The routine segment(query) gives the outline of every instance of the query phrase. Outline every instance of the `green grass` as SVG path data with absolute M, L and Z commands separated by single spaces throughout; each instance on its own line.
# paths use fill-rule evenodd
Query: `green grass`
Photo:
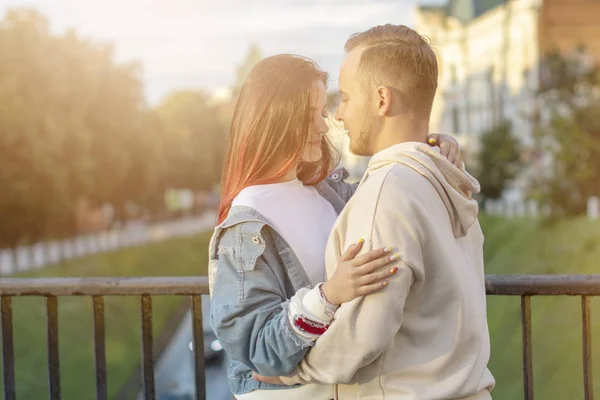
M 19 277 L 88 277 L 111 276 L 191 276 L 206 275 L 208 241 L 211 233 L 204 233 L 193 237 L 175 239 L 155 244 L 127 249 L 112 253 L 70 261 L 57 266 L 19 275 Z M 90 297 L 61 297 L 59 301 L 59 346 L 62 399 L 90 400 L 95 399 L 95 386 L 93 326 L 91 301 Z M 17 399 L 32 400 L 48 398 L 48 384 L 45 298 L 15 297 L 13 301 L 13 317 L 16 387 Z M 140 299 L 132 296 L 123 297 L 107 296 L 105 300 L 106 355 L 109 398 L 113 397 L 130 378 L 140 362 Z M 163 329 L 167 320 L 184 299 L 175 296 L 153 297 L 153 318 L 155 339 Z
M 582 218 L 567 220 L 552 224 L 545 224 L 538 220 L 526 219 L 515 219 L 511 220 L 482 216 L 480 220 L 486 238 L 485 249 L 486 274 L 589 274 L 600 273 L 600 222 L 592 222 Z M 580 297 L 552 297 L 532 297 L 532 320 L 534 387 L 536 399 L 584 399 L 583 386 L 581 308 Z M 523 399 L 520 309 L 520 297 L 488 296 L 488 318 L 492 345 L 490 369 L 498 382 L 492 395 L 495 400 Z M 595 392 L 600 393 L 600 310 L 600 298 L 591 298 L 594 376 Z

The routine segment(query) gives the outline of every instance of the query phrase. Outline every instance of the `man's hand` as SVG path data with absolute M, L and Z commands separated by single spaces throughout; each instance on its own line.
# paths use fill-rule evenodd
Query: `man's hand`
M 265 383 L 277 385 L 284 385 L 284 384 L 279 377 L 268 377 L 260 375 L 254 372 L 252 372 L 252 376 L 254 380 Z
M 442 134 L 430 134 L 427 139 L 429 146 L 439 146 L 441 150 L 441 154 L 444 156 L 458 168 L 462 168 L 462 156 L 458 142 L 450 135 Z

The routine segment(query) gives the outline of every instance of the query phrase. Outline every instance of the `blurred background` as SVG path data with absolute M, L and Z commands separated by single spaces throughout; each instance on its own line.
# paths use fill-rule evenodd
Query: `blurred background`
M 206 275 L 207 248 L 218 202 L 220 173 L 233 107 L 246 74 L 261 58 L 279 53 L 295 53 L 311 57 L 330 73 L 329 104 L 333 115 L 338 102 L 337 78 L 345 41 L 351 34 L 384 23 L 407 24 L 428 37 L 438 56 L 439 82 L 430 129 L 459 139 L 467 167 L 480 181 L 481 222 L 485 235 L 486 273 L 597 273 L 600 253 L 600 80 L 600 2 L 596 0 L 305 0 L 150 1 L 0 0 L 0 274 L 15 277 Z M 534 378 L 536 393 L 543 399 L 583 398 L 580 312 L 578 298 L 537 298 L 533 300 Z M 185 299 L 159 298 L 153 306 L 159 399 L 187 399 L 194 395 L 190 321 Z M 92 317 L 87 299 L 60 298 L 61 388 L 65 399 L 94 399 L 94 367 Z M 139 390 L 140 343 L 138 302 L 127 298 L 106 299 L 108 385 L 111 399 L 137 398 Z M 14 298 L 14 322 L 17 394 L 26 400 L 47 397 L 44 299 Z M 520 299 L 493 297 L 488 308 L 492 347 L 491 369 L 497 380 L 494 399 L 522 399 Z M 208 399 L 230 399 L 224 370 L 227 360 L 205 320 Z M 354 181 L 360 178 L 369 159 L 348 154 L 346 137 L 332 118 L 330 132 Z M 592 332 L 600 330 L 599 300 L 592 300 Z M 599 346 L 594 347 L 594 364 L 600 363 Z M 600 374 L 596 374 L 596 391 L 600 391 Z

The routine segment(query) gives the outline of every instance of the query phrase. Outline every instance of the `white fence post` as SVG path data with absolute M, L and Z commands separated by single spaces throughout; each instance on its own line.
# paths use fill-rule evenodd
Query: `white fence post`
M 600 212 L 600 199 L 596 196 L 592 196 L 588 198 L 587 205 L 587 216 L 589 220 L 594 220 L 598 219 Z
M 52 241 L 36 243 L 29 246 L 20 245 L 15 248 L 0 249 L 0 275 L 8 275 L 29 270 L 33 268 L 42 268 L 49 265 L 79 257 L 117 250 L 121 248 L 155 242 L 175 237 L 194 234 L 213 228 L 215 219 L 214 211 L 207 211 L 203 216 L 192 216 L 168 222 L 161 222 L 151 225 L 145 223 L 135 222 L 111 230 L 93 234 L 82 234 L 70 238 Z
M 530 218 L 531 217 L 537 218 L 539 215 L 539 211 L 538 202 L 532 199 L 529 199 L 526 204 L 527 214 Z

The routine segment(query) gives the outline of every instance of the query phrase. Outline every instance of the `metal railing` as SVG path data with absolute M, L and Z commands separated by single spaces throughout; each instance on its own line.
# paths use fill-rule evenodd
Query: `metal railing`
M 590 314 L 590 296 L 600 296 L 600 275 L 487 275 L 486 280 L 486 294 L 491 295 L 498 295 L 521 296 L 522 347 L 524 390 L 524 400 L 534 400 L 533 381 L 531 309 L 531 296 L 581 296 L 583 344 L 582 349 L 583 353 L 584 387 L 585 400 L 593 400 L 592 352 Z
M 162 296 L 166 295 L 189 296 L 192 313 L 193 340 L 196 396 L 197 400 L 205 399 L 205 379 L 203 334 L 201 294 L 208 294 L 208 279 L 204 277 L 145 277 L 141 278 L 68 278 L 28 279 L 10 278 L 0 279 L 0 293 L 1 303 L 4 400 L 16 400 L 12 315 L 12 296 L 41 296 L 46 297 L 49 386 L 49 399 L 56 400 L 61 398 L 58 343 L 58 309 L 57 298 L 63 296 L 90 296 L 93 316 L 95 367 L 96 379 L 96 400 L 107 400 L 107 385 L 104 314 L 104 296 L 140 296 L 143 391 L 145 399 L 155 399 L 152 314 L 152 296 Z
M 152 296 L 176 295 L 189 296 L 193 319 L 193 340 L 195 375 L 196 399 L 205 399 L 205 377 L 201 294 L 208 294 L 208 279 L 204 277 L 146 277 L 142 278 L 96 278 L 0 279 L 4 396 L 5 400 L 16 399 L 15 383 L 12 314 L 12 296 L 46 296 L 49 384 L 49 399 L 60 400 L 60 385 L 58 339 L 58 309 L 57 296 L 90 296 L 93 313 L 96 382 L 96 400 L 107 399 L 104 305 L 104 296 L 140 296 L 143 390 L 145 399 L 155 399 L 154 368 L 152 322 Z M 584 391 L 586 400 L 593 400 L 590 311 L 590 296 L 600 296 L 600 275 L 487 275 L 486 280 L 486 291 L 488 295 L 521 296 L 521 305 L 524 393 L 525 400 L 533 400 L 533 378 L 530 296 L 581 296 L 582 303 Z

